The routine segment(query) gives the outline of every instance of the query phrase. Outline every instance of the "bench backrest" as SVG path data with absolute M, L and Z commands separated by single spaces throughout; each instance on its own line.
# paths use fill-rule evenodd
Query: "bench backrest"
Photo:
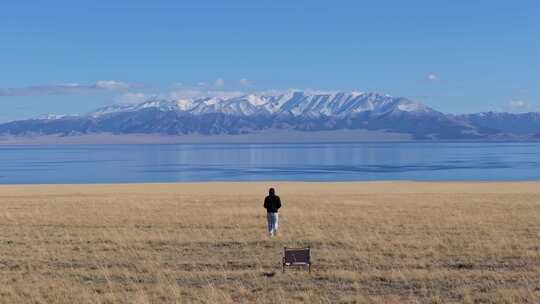
M 285 246 L 284 251 L 284 259 L 285 263 L 310 263 L 310 259 L 311 257 L 310 252 L 310 248 L 286 248 Z

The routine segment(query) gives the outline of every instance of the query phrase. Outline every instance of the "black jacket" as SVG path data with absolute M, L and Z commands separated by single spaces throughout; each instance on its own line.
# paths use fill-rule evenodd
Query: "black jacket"
M 267 195 L 264 201 L 264 208 L 266 208 L 268 213 L 276 213 L 281 206 L 281 204 L 280 197 L 276 195 L 269 195 L 268 197 Z

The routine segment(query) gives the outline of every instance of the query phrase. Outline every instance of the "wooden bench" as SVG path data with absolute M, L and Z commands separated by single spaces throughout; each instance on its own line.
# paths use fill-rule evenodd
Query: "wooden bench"
M 310 247 L 304 248 L 290 248 L 284 247 L 283 261 L 282 268 L 285 273 L 285 267 L 306 266 L 311 274 L 311 256 Z

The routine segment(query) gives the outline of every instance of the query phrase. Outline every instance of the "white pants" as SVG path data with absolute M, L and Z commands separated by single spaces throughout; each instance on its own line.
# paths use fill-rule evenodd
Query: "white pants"
M 268 233 L 269 231 L 270 235 L 274 235 L 277 233 L 279 222 L 279 215 L 278 213 L 274 213 L 268 212 L 267 215 L 268 229 Z

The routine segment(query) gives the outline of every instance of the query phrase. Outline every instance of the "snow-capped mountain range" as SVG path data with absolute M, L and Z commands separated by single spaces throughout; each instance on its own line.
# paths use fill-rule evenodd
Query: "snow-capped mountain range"
M 271 115 L 287 113 L 296 116 L 345 116 L 361 112 L 371 112 L 375 114 L 382 114 L 390 111 L 425 112 L 432 110 L 418 102 L 374 93 L 353 92 L 347 93 L 342 92 L 330 93 L 308 93 L 300 91 L 289 91 L 273 95 L 257 94 L 250 94 L 231 98 L 209 97 L 193 99 L 164 100 L 154 99 L 138 104 L 125 104 L 109 106 L 99 109 L 89 114 L 94 117 L 99 117 L 103 115 L 120 112 L 133 112 L 148 108 L 154 108 L 163 111 L 177 111 L 197 115 L 216 113 L 245 116 L 258 115 Z
M 204 135 L 257 133 L 262 131 L 275 130 L 313 131 L 366 130 L 408 134 L 417 139 L 533 139 L 540 138 L 540 113 L 519 114 L 501 113 L 485 113 L 462 115 L 448 115 L 435 110 L 421 103 L 404 98 L 375 93 L 353 92 L 329 92 L 287 91 L 273 94 L 249 94 L 233 97 L 210 97 L 168 100 L 154 98 L 138 104 L 120 104 L 104 107 L 89 113 L 75 116 L 55 115 L 45 115 L 33 119 L 16 121 L 0 124 L 0 135 L 73 135 L 102 133 L 123 134 L 164 134 L 175 135 L 198 134 Z

